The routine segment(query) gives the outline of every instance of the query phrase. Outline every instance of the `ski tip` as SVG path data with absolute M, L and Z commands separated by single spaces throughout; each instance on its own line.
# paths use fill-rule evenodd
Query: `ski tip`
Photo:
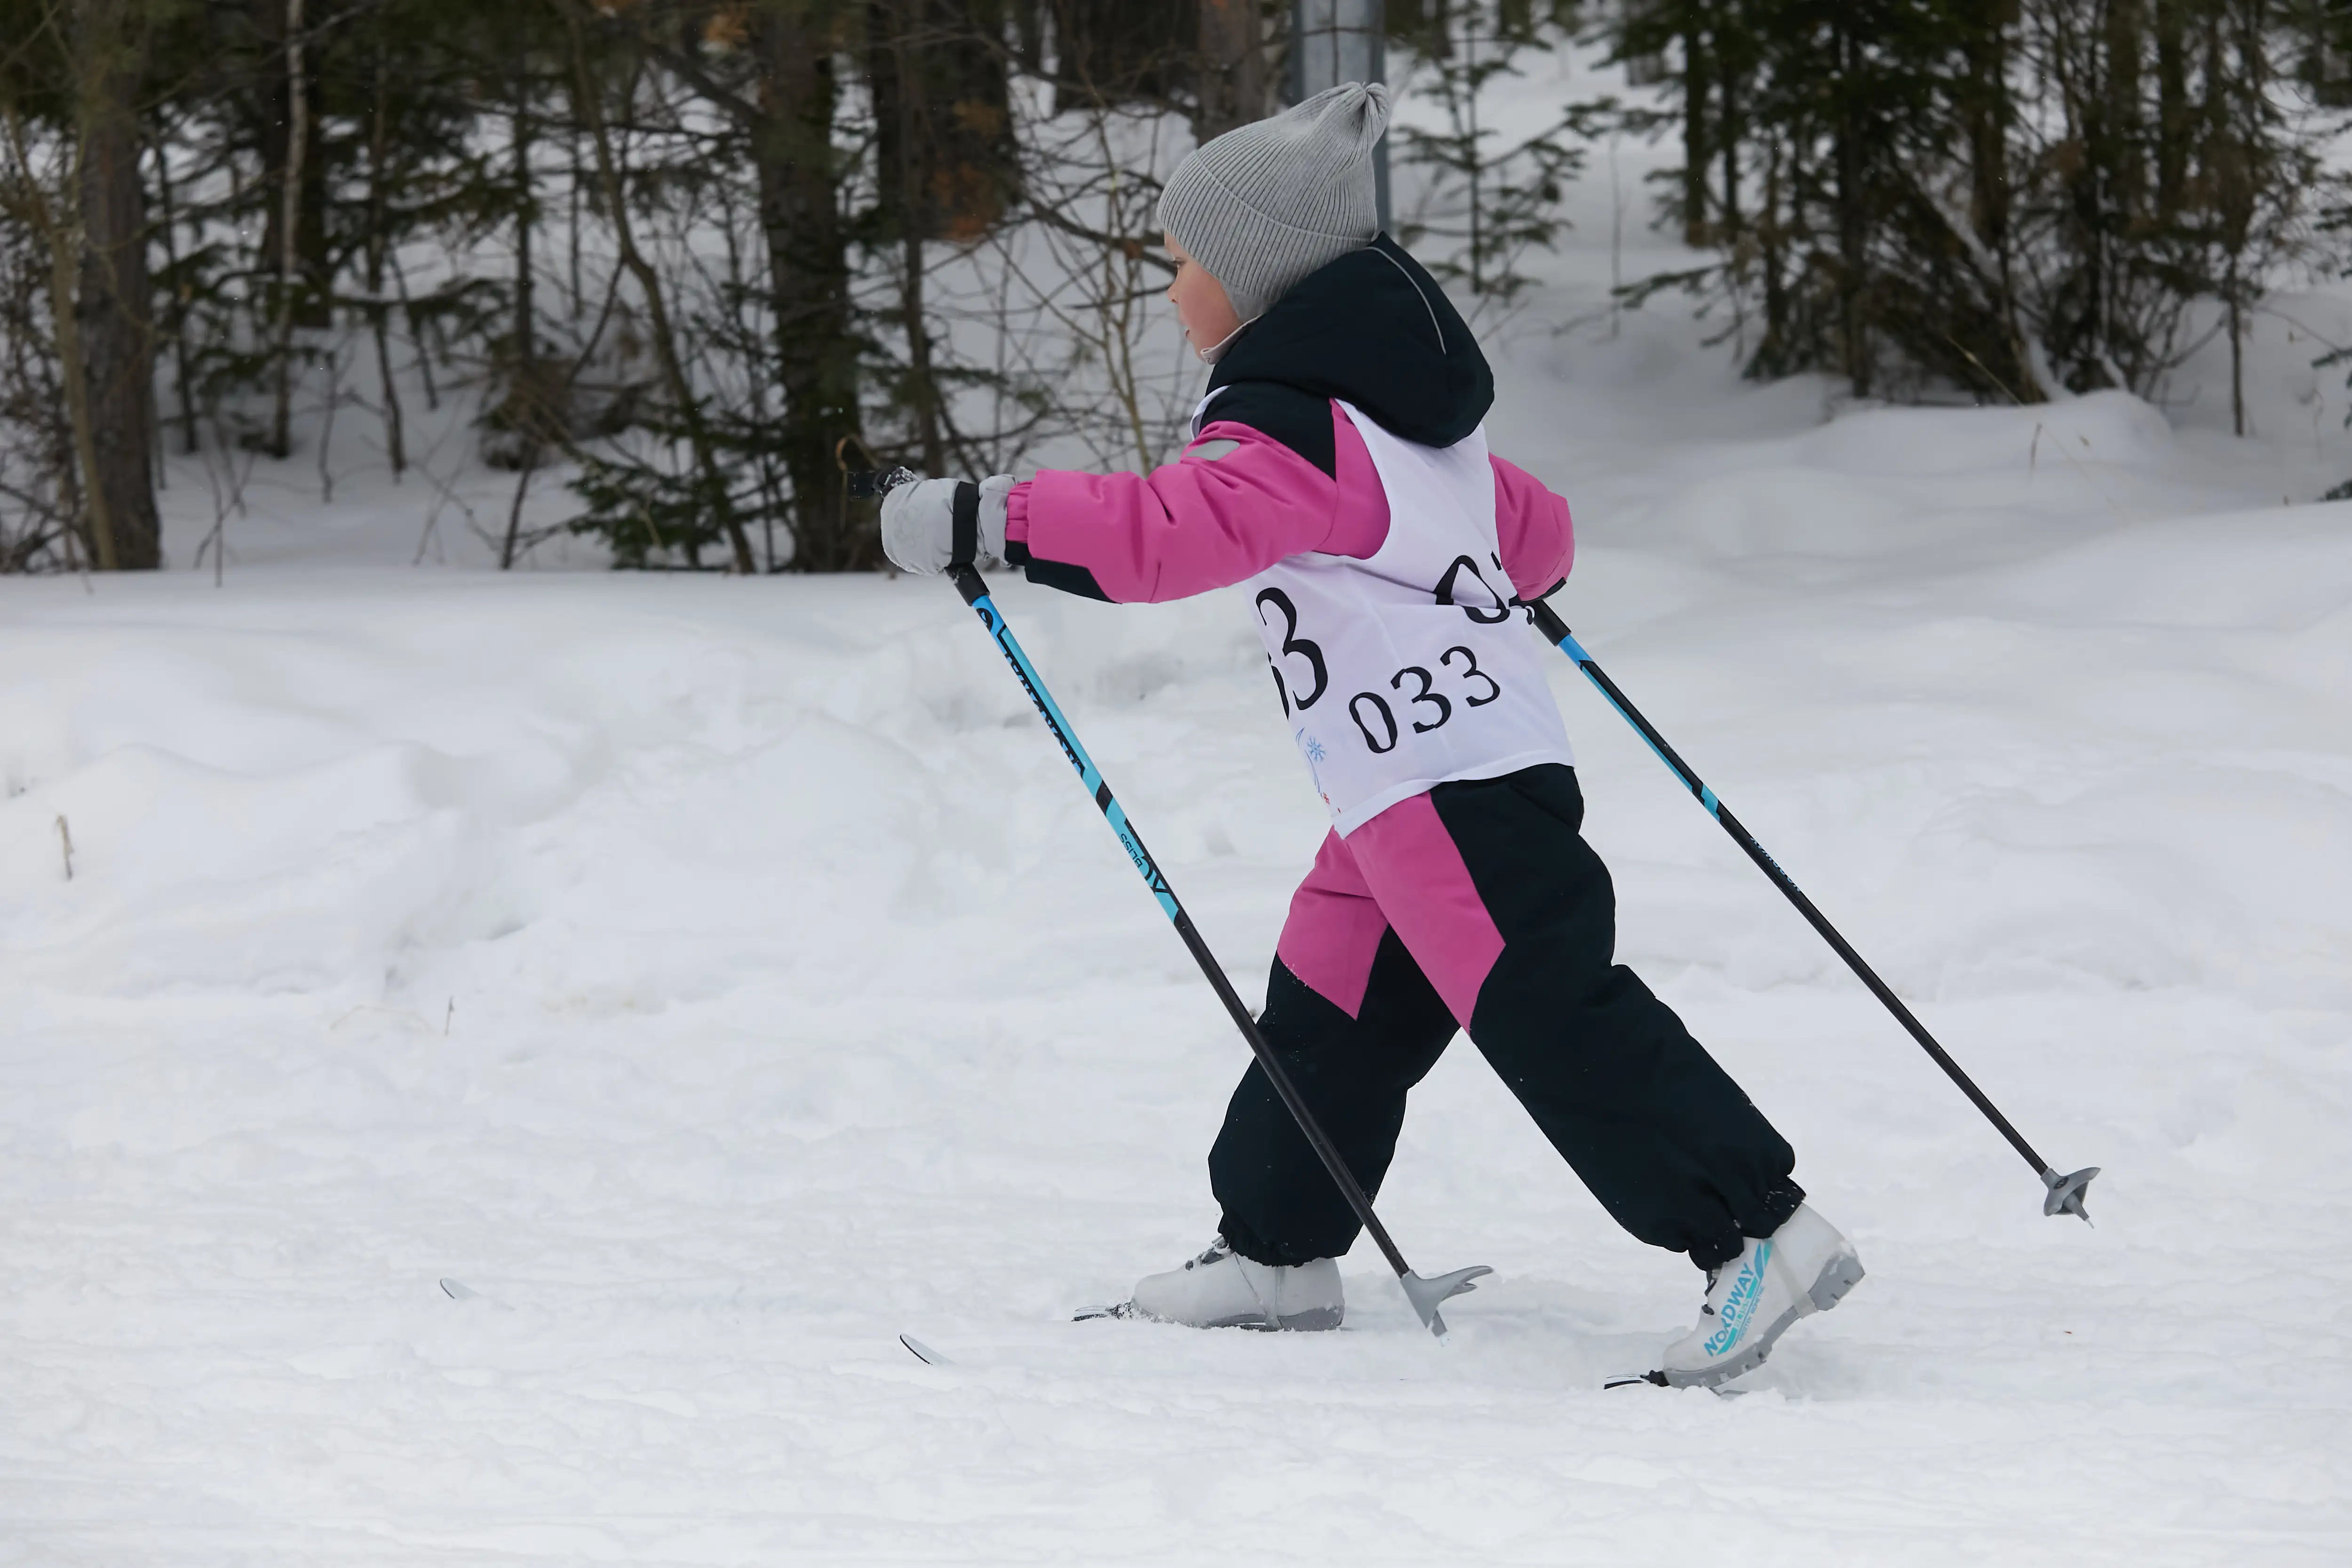
M 1080 1308 L 1073 1313 L 1071 1321 L 1130 1319 L 1140 1315 L 1133 1301 L 1092 1305 Z
M 1604 1380 L 1602 1387 L 1606 1389 L 1644 1384 L 1664 1387 L 1670 1385 L 1666 1375 L 1661 1369 L 1643 1372 L 1615 1374 Z
M 442 1293 L 452 1300 L 461 1303 L 480 1303 L 484 1309 L 492 1309 L 502 1313 L 511 1313 L 516 1310 L 513 1306 L 491 1297 L 484 1296 L 463 1282 L 453 1278 L 442 1278 L 437 1282 Z
M 908 1334 L 903 1333 L 898 1337 L 901 1344 L 919 1360 L 929 1365 L 941 1366 L 952 1364 L 948 1358 Z

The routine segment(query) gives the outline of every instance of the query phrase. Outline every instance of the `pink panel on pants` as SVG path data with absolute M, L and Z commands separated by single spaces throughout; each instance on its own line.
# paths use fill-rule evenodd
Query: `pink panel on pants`
M 1308 876 L 1295 896 L 1276 953 L 1296 976 L 1354 1017 L 1360 1008 L 1380 937 L 1391 925 L 1459 1023 L 1467 1027 L 1484 981 L 1503 950 L 1504 941 L 1430 798 L 1425 793 L 1398 803 L 1360 826 L 1345 840 L 1328 836 Z
M 1460 1024 L 1467 1027 L 1484 981 L 1505 947 L 1503 938 L 1476 889 L 1464 860 L 1426 793 L 1397 803 L 1353 831 L 1346 844 L 1373 896 L 1407 948 Z
M 1359 1015 L 1380 941 L 1389 925 L 1356 866 L 1347 844 L 1334 832 L 1328 833 L 1307 876 L 1294 895 L 1277 948 L 1277 957 L 1295 976 L 1353 1018 Z

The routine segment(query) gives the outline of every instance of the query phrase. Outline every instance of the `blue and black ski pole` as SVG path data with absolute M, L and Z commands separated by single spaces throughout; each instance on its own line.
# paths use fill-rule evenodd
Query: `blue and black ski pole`
M 2041 1156 L 1730 811 L 1628 700 L 1548 604 L 1538 599 L 1528 605 L 1538 631 L 1568 656 L 1714 818 L 2040 1176 L 2046 1189 L 2044 1215 L 2070 1213 L 2088 1221 L 2082 1196 L 2100 1168 L 2092 1166 L 2063 1176 Z
M 1355 1214 L 1385 1257 L 1420 1320 L 1441 1342 L 1447 1334 L 1438 1306 L 1450 1297 L 1475 1289 L 1472 1281 L 1493 1271 L 1478 1265 L 1430 1279 L 1413 1273 L 1340 1154 L 1317 1121 L 1083 746 L 991 597 L 985 581 L 971 563 L 976 556 L 978 488 L 966 481 L 956 491 L 950 578 L 1000 651 L 1115 835 L 1249 1046 L 1260 1068 Z M 851 494 L 877 495 L 918 477 L 903 468 L 884 474 L 853 473 Z

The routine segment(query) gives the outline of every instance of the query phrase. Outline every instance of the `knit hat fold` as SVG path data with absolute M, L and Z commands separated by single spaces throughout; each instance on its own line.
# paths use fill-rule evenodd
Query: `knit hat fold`
M 1239 127 L 1198 147 L 1181 163 L 1164 188 L 1157 209 L 1160 226 L 1223 285 L 1236 311 L 1244 322 L 1261 314 L 1296 283 L 1337 258 L 1370 243 L 1378 230 L 1371 154 L 1390 120 L 1390 97 L 1381 83 L 1346 83 L 1325 90 L 1272 118 Z

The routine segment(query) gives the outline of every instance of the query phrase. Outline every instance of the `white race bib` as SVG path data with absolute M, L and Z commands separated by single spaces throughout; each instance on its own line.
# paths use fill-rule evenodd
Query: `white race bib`
M 1447 781 L 1495 777 L 1543 763 L 1572 763 L 1572 754 L 1545 677 L 1542 645 L 1529 632 L 1499 556 L 1493 473 L 1483 427 L 1443 450 L 1402 440 L 1344 401 L 1339 403 L 1365 442 L 1389 501 L 1391 526 L 1381 548 L 1368 560 L 1310 552 L 1278 562 L 1246 584 L 1296 742 L 1342 837 L 1391 805 Z

